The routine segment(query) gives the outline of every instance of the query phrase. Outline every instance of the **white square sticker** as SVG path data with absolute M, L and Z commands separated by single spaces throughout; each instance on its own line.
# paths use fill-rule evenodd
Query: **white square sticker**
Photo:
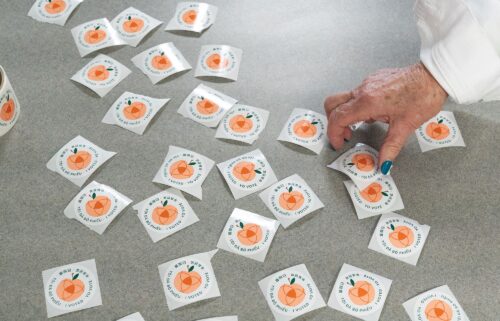
M 137 134 L 142 135 L 153 118 L 160 109 L 169 102 L 170 98 L 163 99 L 159 99 L 132 93 L 130 92 L 125 92 L 115 101 L 103 118 L 102 122 L 108 124 L 113 124 L 133 132 Z
M 216 165 L 225 179 L 235 199 L 238 199 L 264 189 L 277 181 L 277 178 L 267 160 L 260 150 L 258 149 L 253 151 L 220 163 Z
M 125 66 L 114 59 L 106 55 L 100 54 L 92 60 L 75 74 L 70 79 L 81 84 L 89 88 L 101 97 L 103 97 L 132 72 Z
M 196 2 L 182 2 L 177 4 L 176 11 L 173 18 L 169 22 L 165 30 L 169 31 L 182 30 L 200 33 L 211 26 L 215 22 L 218 9 L 217 7 L 206 3 Z
M 137 66 L 151 81 L 154 84 L 172 75 L 192 68 L 190 64 L 186 60 L 181 53 L 172 42 L 164 43 L 148 49 L 137 55 L 131 59 L 135 66 Z
M 269 111 L 255 107 L 239 104 L 235 104 L 229 111 L 222 120 L 222 121 L 216 132 L 215 137 L 218 138 L 233 140 L 251 144 L 257 140 L 260 134 L 266 126 L 269 115 Z
M 76 45 L 81 57 L 83 57 L 93 52 L 106 48 L 126 44 L 126 42 L 120 38 L 117 32 L 106 18 L 101 18 L 84 23 L 71 29 L 72 34 Z
M 129 7 L 116 16 L 111 22 L 112 25 L 123 40 L 128 44 L 134 47 L 136 47 L 146 35 L 160 25 L 162 22 L 152 17 L 133 7 Z
M 93 143 L 80 136 L 77 136 L 66 144 L 50 159 L 46 165 L 48 169 L 66 178 L 78 186 L 82 186 L 85 182 L 99 167 L 116 154 L 115 152 L 107 151 L 99 147 Z
M 240 66 L 242 57 L 242 51 L 241 49 L 225 45 L 205 45 L 207 46 L 202 46 L 199 57 L 195 73 L 195 77 L 217 77 L 224 78 L 236 81 L 238 76 Z
M 277 140 L 293 143 L 306 148 L 317 154 L 319 154 L 328 143 L 326 135 L 327 121 L 326 117 L 322 114 L 309 110 L 299 108 L 295 108 L 292 112 L 281 132 Z
M 66 22 L 69 17 L 72 13 L 83 0 L 36 0 L 27 15 L 38 21 L 43 22 L 55 24 L 63 26 Z
M 442 111 L 426 122 L 415 131 L 418 142 L 423 153 L 424 152 L 435 149 L 454 146 L 465 147 L 465 143 L 463 139 L 459 128 L 453 113 L 449 111 Z
M 224 116 L 237 101 L 237 100 L 211 88 L 202 84 L 200 84 L 189 94 L 178 109 L 178 113 L 203 125 L 209 127 L 216 127 Z

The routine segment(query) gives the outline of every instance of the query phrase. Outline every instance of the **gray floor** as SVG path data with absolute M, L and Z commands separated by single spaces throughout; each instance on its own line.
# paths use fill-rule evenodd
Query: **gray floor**
M 393 284 L 380 320 L 409 320 L 401 304 L 422 291 L 448 283 L 472 321 L 498 319 L 499 264 L 499 171 L 500 103 L 459 106 L 449 102 L 445 109 L 454 110 L 468 148 L 444 149 L 422 154 L 415 139 L 411 139 L 397 162 L 393 174 L 407 207 L 401 213 L 431 226 L 431 232 L 418 265 L 414 267 L 369 250 L 367 246 L 378 217 L 358 221 L 342 182 L 347 177 L 324 167 L 339 155 L 329 149 L 317 156 L 275 141 L 292 108 L 299 107 L 321 111 L 324 96 L 353 87 L 368 73 L 380 68 L 410 64 L 418 60 L 419 41 L 412 14 L 412 1 L 393 0 L 389 1 L 288 1 L 282 0 L 210 1 L 220 8 L 217 22 L 199 38 L 176 35 L 158 29 L 137 48 L 125 47 L 106 51 L 134 72 L 102 100 L 68 79 L 91 58 L 80 59 L 69 29 L 86 21 L 104 16 L 111 19 L 130 4 L 165 22 L 171 17 L 176 2 L 161 0 L 86 0 L 64 27 L 39 23 L 26 16 L 33 0 L 13 1 L 0 0 L 0 64 L 4 66 L 22 105 L 22 114 L 14 130 L 0 140 L 0 227 L 1 231 L 0 284 L 0 320 L 46 320 L 41 271 L 53 267 L 90 258 L 96 258 L 104 306 L 62 316 L 58 320 L 114 320 L 139 310 L 147 321 L 162 320 L 190 321 L 212 316 L 238 314 L 242 321 L 273 320 L 256 282 L 271 273 L 296 264 L 305 262 L 326 301 L 342 264 L 346 262 L 392 279 Z M 151 182 L 170 144 L 186 147 L 220 162 L 258 147 L 264 152 L 280 179 L 297 172 L 305 178 L 326 205 L 324 209 L 288 230 L 279 229 L 264 264 L 221 251 L 212 260 L 223 297 L 169 313 L 156 266 L 171 259 L 215 248 L 221 229 L 233 208 L 238 207 L 271 216 L 256 194 L 234 201 L 218 171 L 213 169 L 204 185 L 204 201 L 189 200 L 202 221 L 154 245 L 130 207 L 100 236 L 62 214 L 63 209 L 79 189 L 67 180 L 46 169 L 45 163 L 64 144 L 78 134 L 118 154 L 92 178 L 111 186 L 138 202 L 162 189 Z M 244 52 L 238 82 L 205 83 L 239 99 L 243 103 L 271 110 L 270 120 L 261 138 L 251 147 L 219 141 L 213 138 L 214 131 L 183 118 L 175 112 L 185 96 L 201 81 L 193 77 L 193 71 L 155 86 L 131 63 L 130 58 L 149 47 L 172 40 L 193 65 L 201 45 L 222 43 L 242 48 Z M 172 97 L 171 101 L 142 136 L 100 122 L 108 107 L 125 90 L 156 97 Z M 325 308 L 306 316 L 300 320 L 355 320 L 346 314 Z M 377 125 L 360 132 L 352 142 L 363 141 L 379 147 L 384 131 Z

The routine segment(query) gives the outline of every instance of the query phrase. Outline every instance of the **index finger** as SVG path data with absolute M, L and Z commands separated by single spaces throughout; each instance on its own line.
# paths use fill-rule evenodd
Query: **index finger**
M 329 117 L 329 121 L 327 134 L 331 144 L 336 149 L 341 149 L 344 143 L 344 131 L 350 125 L 360 121 L 364 121 L 370 119 L 369 109 L 361 103 L 360 104 L 359 99 L 353 99 L 333 109 Z

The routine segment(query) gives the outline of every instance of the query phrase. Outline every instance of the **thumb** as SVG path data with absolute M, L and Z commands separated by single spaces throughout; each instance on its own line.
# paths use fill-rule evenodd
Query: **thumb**
M 403 121 L 395 121 L 397 122 L 391 123 L 386 137 L 382 146 L 379 153 L 379 159 L 380 169 L 382 174 L 386 175 L 390 174 L 390 171 L 395 160 L 400 152 L 404 146 L 407 139 L 414 131 L 411 126 L 407 123 Z

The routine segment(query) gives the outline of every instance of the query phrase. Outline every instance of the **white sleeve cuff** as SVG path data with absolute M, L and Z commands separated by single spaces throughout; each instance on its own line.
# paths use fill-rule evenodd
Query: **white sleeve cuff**
M 421 50 L 420 57 L 422 62 L 453 100 L 462 104 L 471 103 L 483 100 L 500 100 L 500 38 L 500 29 L 495 29 L 495 23 L 483 20 L 487 17 L 496 17 L 500 22 L 500 3 L 496 0 L 482 0 L 482 6 L 476 6 L 473 10 L 477 13 L 478 9 L 482 14 L 474 14 L 464 0 L 418 0 L 415 7 L 415 11 L 417 18 L 417 24 L 421 39 Z

